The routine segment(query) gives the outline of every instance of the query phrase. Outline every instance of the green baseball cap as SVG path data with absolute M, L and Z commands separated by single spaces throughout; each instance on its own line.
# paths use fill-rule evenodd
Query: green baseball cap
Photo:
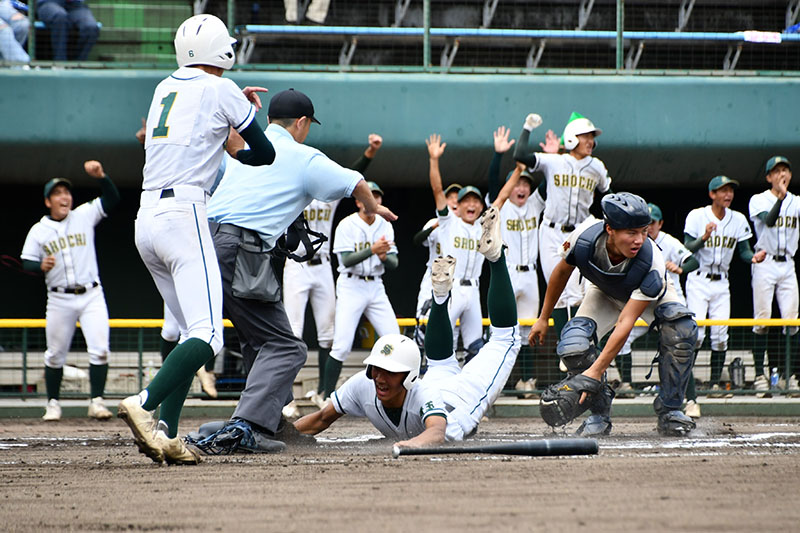
M 770 158 L 766 164 L 766 174 L 770 173 L 778 164 L 785 164 L 791 170 L 791 166 L 790 162 L 787 157 L 781 156 L 774 156 Z
M 59 185 L 65 185 L 70 191 L 72 188 L 72 184 L 69 180 L 62 178 L 53 178 L 46 183 L 44 187 L 44 198 L 47 199 L 50 195 L 55 187 Z
M 651 221 L 659 221 L 663 220 L 662 212 L 660 208 L 656 205 L 652 203 L 647 204 L 651 217 Z
M 446 197 L 450 192 L 458 192 L 463 188 L 461 184 L 456 183 L 452 183 L 448 187 L 444 189 L 444 193 Z
M 370 191 L 375 192 L 376 192 L 382 196 L 384 196 L 384 191 L 380 188 L 376 182 L 372 181 L 367 181 Z
M 731 185 L 735 188 L 738 188 L 739 182 L 728 177 L 723 175 L 717 176 L 711 179 L 709 183 L 708 189 L 710 192 L 718 189 L 726 185 Z
M 469 194 L 475 194 L 479 199 L 483 199 L 479 189 L 471 185 L 469 185 L 460 189 L 457 199 L 459 202 Z

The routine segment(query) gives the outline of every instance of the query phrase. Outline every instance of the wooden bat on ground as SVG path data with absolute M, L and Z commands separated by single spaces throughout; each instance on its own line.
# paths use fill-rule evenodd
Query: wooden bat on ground
M 594 455 L 598 453 L 598 441 L 594 439 L 544 439 L 540 440 L 530 440 L 499 444 L 488 444 L 472 446 L 448 446 L 417 448 L 393 447 L 392 455 L 395 459 L 402 455 L 468 454 L 482 453 L 508 455 L 543 456 L 576 455 Z

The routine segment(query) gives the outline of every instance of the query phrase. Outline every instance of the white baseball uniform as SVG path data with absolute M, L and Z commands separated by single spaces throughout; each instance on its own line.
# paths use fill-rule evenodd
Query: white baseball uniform
M 233 81 L 206 73 L 197 68 L 181 67 L 156 87 L 146 122 L 146 158 L 140 205 L 135 224 L 136 246 L 164 301 L 189 337 L 204 340 L 216 353 L 223 347 L 222 288 L 219 269 L 206 215 L 206 202 L 223 157 L 223 146 L 231 126 L 242 132 L 255 117 L 255 109 Z
M 455 322 L 460 319 L 460 331 L 463 347 L 466 348 L 482 337 L 482 314 L 480 300 L 479 278 L 485 257 L 477 251 L 482 231 L 479 223 L 468 224 L 448 209 L 444 216 L 437 212 L 439 239 L 442 256 L 452 255 L 456 260 L 453 284 L 448 310 L 454 334 L 454 346 L 457 346 L 458 331 Z
M 425 430 L 425 420 L 430 416 L 441 416 L 447 419 L 446 436 L 447 441 L 460 441 L 469 436 L 476 430 L 481 419 L 499 395 L 513 367 L 520 348 L 518 327 L 502 328 L 491 327 L 491 338 L 461 370 L 454 354 L 446 360 L 428 360 L 428 371 L 420 381 L 407 392 L 399 421 L 396 425 L 388 416 L 381 402 L 377 399 L 374 382 L 366 376 L 366 371 L 362 371 L 353 376 L 331 395 L 332 405 L 338 413 L 367 418 L 384 436 L 398 440 L 413 438 Z
M 335 298 L 335 288 L 330 259 L 330 240 L 326 240 L 313 258 L 306 262 L 299 263 L 291 259 L 286 260 L 283 279 L 284 306 L 293 331 L 298 338 L 302 339 L 306 307 L 310 299 L 317 331 L 317 338 L 321 347 L 330 348 L 333 341 L 336 303 Z M 330 238 L 332 234 L 334 214 L 340 200 L 329 202 L 314 200 L 303 212 L 311 230 L 324 234 Z
M 776 296 L 782 319 L 796 319 L 798 315 L 798 283 L 795 269 L 794 256 L 797 251 L 800 232 L 798 225 L 800 218 L 800 198 L 788 192 L 783 200 L 776 223 L 771 228 L 759 218 L 759 214 L 770 212 L 778 198 L 768 190 L 752 197 L 749 204 L 749 215 L 754 224 L 757 238 L 756 251 L 764 250 L 768 253 L 764 261 L 751 265 L 754 309 L 754 318 L 771 318 L 773 297 Z M 766 334 L 766 327 L 756 326 L 752 329 L 757 333 Z M 798 330 L 794 326 L 790 331 L 793 336 Z
M 383 236 L 388 241 L 394 242 L 394 233 L 392 225 L 380 216 L 376 216 L 372 224 L 368 224 L 356 212 L 343 219 L 337 227 L 332 251 L 338 255 L 339 264 L 338 269 L 339 275 L 336 285 L 336 303 L 334 335 L 330 356 L 339 361 L 344 362 L 351 351 L 354 335 L 362 314 L 369 320 L 379 337 L 388 334 L 400 332 L 396 316 L 386 293 L 381 277 L 384 272 L 384 265 L 378 256 L 374 254 L 364 260 L 349 267 L 344 267 L 342 254 L 348 252 L 356 252 L 369 247 Z M 397 248 L 393 243 L 388 253 L 397 253 Z
M 76 325 L 80 319 L 82 333 L 86 341 L 90 365 L 106 365 L 109 352 L 109 332 L 108 313 L 103 290 L 100 283 L 96 256 L 94 227 L 106 216 L 100 197 L 76 207 L 60 222 L 45 216 L 31 228 L 26 238 L 21 255 L 22 260 L 41 262 L 46 256 L 55 255 L 55 266 L 44 275 L 47 288 L 46 329 L 47 349 L 45 353 L 45 365 L 58 370 L 64 366 Z
M 539 256 L 545 280 L 548 281 L 553 270 L 560 260 L 559 250 L 570 233 L 589 216 L 589 209 L 593 202 L 595 189 L 605 192 L 609 190 L 611 180 L 602 161 L 591 156 L 578 160 L 569 154 L 536 153 L 536 165 L 528 171 L 541 171 L 545 174 L 547 200 L 539 230 Z M 584 288 L 577 269 L 570 279 L 564 291 L 556 304 L 556 308 L 579 305 L 583 297 Z
M 686 282 L 686 296 L 687 306 L 695 315 L 695 319 L 730 319 L 730 297 L 728 277 L 729 267 L 739 242 L 748 240 L 752 235 L 747 219 L 742 213 L 726 208 L 724 217 L 720 220 L 713 214 L 711 205 L 692 210 L 687 216 L 684 232 L 693 238 L 701 237 L 705 232 L 706 225 L 710 222 L 716 223 L 716 228 L 703 247 L 693 253 L 699 264 L 699 269 L 688 274 Z M 717 351 L 727 351 L 728 326 L 711 326 L 711 349 Z M 704 341 L 705 327 L 700 327 L 698 334 L 698 346 Z
M 431 267 L 435 259 L 441 256 L 441 245 L 438 240 L 438 226 L 429 234 L 427 238 L 422 244 L 428 249 L 429 255 L 426 265 L 426 269 L 421 280 L 417 299 L 416 312 L 416 318 L 422 317 L 422 309 L 426 301 L 430 300 L 432 297 L 431 293 L 432 289 L 431 280 Z M 427 230 L 437 222 L 437 218 L 432 218 L 424 225 L 423 230 Z
M 538 220 L 544 206 L 540 195 L 534 191 L 522 206 L 518 206 L 510 200 L 506 201 L 500 210 L 502 239 L 506 246 L 506 262 L 515 297 L 519 319 L 535 319 L 539 313 L 539 295 L 537 261 L 539 251 L 538 234 Z M 522 343 L 527 345 L 530 326 L 521 326 Z

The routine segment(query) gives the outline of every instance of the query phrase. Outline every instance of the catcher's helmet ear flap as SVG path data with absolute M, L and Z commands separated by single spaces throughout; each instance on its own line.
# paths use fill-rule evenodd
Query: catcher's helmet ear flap
M 602 198 L 601 203 L 605 223 L 609 225 L 612 229 L 618 229 L 639 228 L 649 225 L 651 221 L 650 211 L 646 202 L 640 196 L 626 192 L 608 194 Z
M 421 357 L 419 349 L 413 340 L 401 334 L 390 334 L 380 337 L 373 347 L 370 354 L 363 362 L 367 367 L 367 377 L 371 379 L 371 367 L 375 366 L 391 372 L 409 372 L 403 383 L 404 388 L 409 390 L 415 385 L 419 375 Z
M 593 123 L 587 118 L 578 118 L 568 123 L 563 134 L 563 142 L 566 149 L 571 151 L 578 146 L 578 135 L 593 132 L 596 137 L 602 134 L 602 130 L 595 127 Z M 597 144 L 595 140 L 595 146 Z
M 230 36 L 224 23 L 214 15 L 204 14 L 191 17 L 182 23 L 176 33 L 174 41 L 177 62 L 179 67 L 198 65 L 206 65 L 218 67 L 227 70 L 233 67 L 235 60 L 235 53 L 232 45 L 238 41 Z

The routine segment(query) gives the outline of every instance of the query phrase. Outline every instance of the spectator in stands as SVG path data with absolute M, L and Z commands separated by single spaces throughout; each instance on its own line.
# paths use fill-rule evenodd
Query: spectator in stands
M 330 4 L 330 0 L 311 0 L 305 12 L 305 18 L 317 24 L 324 24 Z M 299 4 L 298 0 L 284 0 L 285 10 L 286 11 L 285 18 L 288 23 L 297 23 L 302 21 Z
M 23 45 L 27 39 L 29 28 L 29 23 L 27 17 L 22 13 L 16 10 L 10 0 L 0 0 L 0 60 L 29 63 L 29 56 L 23 47 Z
M 97 40 L 99 32 L 97 22 L 89 8 L 83 0 L 37 0 L 36 11 L 38 17 L 51 32 L 51 40 L 54 60 L 61 61 L 72 59 L 81 61 L 87 59 L 90 51 Z M 67 46 L 69 33 L 73 28 L 78 32 L 77 43 L 69 58 Z

